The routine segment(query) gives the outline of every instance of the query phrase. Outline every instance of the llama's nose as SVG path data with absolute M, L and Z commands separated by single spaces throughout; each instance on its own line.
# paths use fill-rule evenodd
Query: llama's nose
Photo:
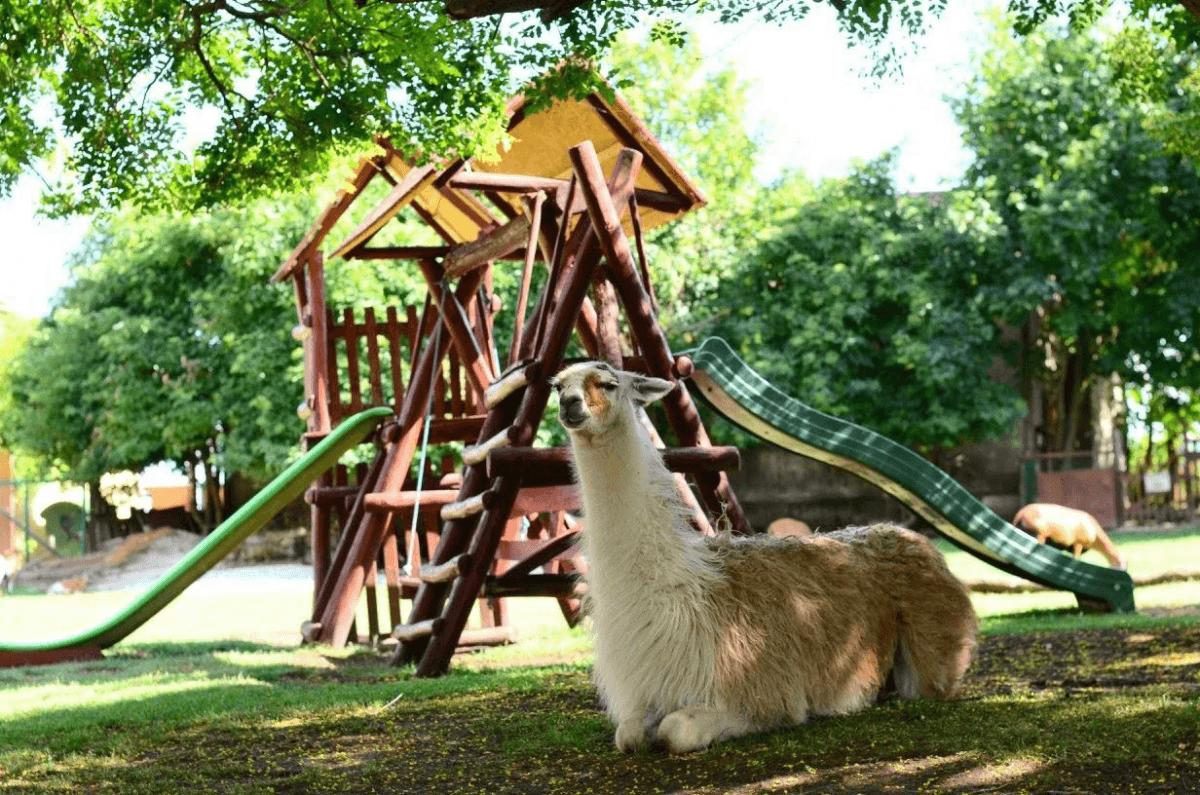
M 577 395 L 563 395 L 560 399 L 560 416 L 564 422 L 570 427 L 579 425 L 586 421 L 586 413 L 583 406 L 583 400 L 581 396 Z

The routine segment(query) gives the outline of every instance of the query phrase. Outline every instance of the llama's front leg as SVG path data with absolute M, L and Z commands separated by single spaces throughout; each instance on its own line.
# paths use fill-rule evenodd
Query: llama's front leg
M 645 711 L 640 711 L 624 717 L 618 721 L 613 743 L 619 751 L 627 753 L 634 751 L 646 745 L 648 740 L 648 733 L 649 713 Z
M 668 714 L 660 723 L 657 732 L 657 737 L 671 753 L 684 753 L 701 750 L 716 741 L 750 733 L 754 728 L 749 722 L 726 710 L 708 707 L 687 707 Z

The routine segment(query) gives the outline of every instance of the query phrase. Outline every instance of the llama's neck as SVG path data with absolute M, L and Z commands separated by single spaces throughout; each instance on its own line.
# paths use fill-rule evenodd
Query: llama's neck
M 571 440 L 584 511 L 584 549 L 589 564 L 589 587 L 654 588 L 704 584 L 712 573 L 710 555 L 688 522 L 689 513 L 676 489 L 675 480 L 662 461 L 661 451 L 655 448 L 631 412 L 596 441 Z

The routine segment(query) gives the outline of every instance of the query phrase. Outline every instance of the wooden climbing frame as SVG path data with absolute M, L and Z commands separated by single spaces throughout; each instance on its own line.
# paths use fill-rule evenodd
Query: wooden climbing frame
M 673 381 L 688 378 L 691 362 L 673 355 L 659 322 L 643 238 L 646 231 L 703 204 L 703 197 L 621 100 L 594 97 L 526 115 L 519 101 L 510 105 L 512 147 L 496 161 L 414 165 L 381 138 L 379 155 L 365 160 L 274 276 L 294 283 L 299 322 L 293 334 L 305 345 L 305 445 L 321 439 L 343 418 L 368 406 L 390 406 L 396 417 L 380 431 L 371 462 L 326 473 L 310 487 L 314 581 L 313 612 L 303 631 L 305 639 L 339 645 L 356 640 L 394 644 L 394 662 L 415 664 L 419 676 L 441 675 L 459 646 L 511 639 L 505 599 L 532 596 L 556 597 L 568 623 L 578 621 L 585 565 L 576 542 L 585 528 L 565 449 L 533 447 L 550 395 L 548 378 L 564 366 L 572 338 L 589 357 Z M 709 532 L 721 516 L 739 533 L 749 529 L 725 473 L 739 465 L 737 449 L 713 447 L 686 386 L 682 382 L 663 403 L 675 447 L 663 451 L 699 532 Z M 323 251 L 326 238 L 376 176 L 385 180 L 386 193 L 331 250 L 333 257 L 389 260 L 420 273 L 428 293 L 423 305 L 335 310 L 327 305 Z M 444 242 L 433 246 L 372 245 L 377 233 L 409 209 Z M 514 268 L 516 286 L 509 350 L 497 351 L 495 268 Z M 426 432 L 431 443 L 461 442 L 462 453 L 415 471 Z M 478 603 L 482 626 L 467 631 L 467 621 Z M 646 417 L 645 429 L 661 448 L 666 444 Z

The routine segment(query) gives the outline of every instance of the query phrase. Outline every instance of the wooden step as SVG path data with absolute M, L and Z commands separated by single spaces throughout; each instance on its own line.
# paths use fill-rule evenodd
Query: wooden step
M 510 446 L 492 451 L 488 457 L 488 473 L 490 477 L 507 476 L 519 476 L 524 486 L 548 486 L 567 485 L 573 482 L 570 450 L 564 447 L 550 448 L 516 447 Z M 662 450 L 664 463 L 669 471 L 691 474 L 731 471 L 740 468 L 740 455 L 737 447 L 725 446 L 670 448 Z
M 540 373 L 540 363 L 536 361 L 529 361 L 511 368 L 497 380 L 490 384 L 485 393 L 485 404 L 488 409 L 493 409 L 509 396 L 538 378 Z
M 439 617 L 411 624 L 402 624 L 393 628 L 391 635 L 393 639 L 403 642 L 420 638 L 428 637 L 439 632 L 444 621 Z
M 470 569 L 473 564 L 473 560 L 469 554 L 463 553 L 452 558 L 443 564 L 429 565 L 422 568 L 419 573 L 419 579 L 425 583 L 442 583 L 451 581 Z
M 511 426 L 502 430 L 487 440 L 478 444 L 469 446 L 464 449 L 462 456 L 463 463 L 467 466 L 473 466 L 484 462 L 490 452 L 510 444 L 515 431 Z
M 441 508 L 440 516 L 443 521 L 465 518 L 484 511 L 485 506 L 484 499 L 484 492 L 464 500 L 448 503 Z

